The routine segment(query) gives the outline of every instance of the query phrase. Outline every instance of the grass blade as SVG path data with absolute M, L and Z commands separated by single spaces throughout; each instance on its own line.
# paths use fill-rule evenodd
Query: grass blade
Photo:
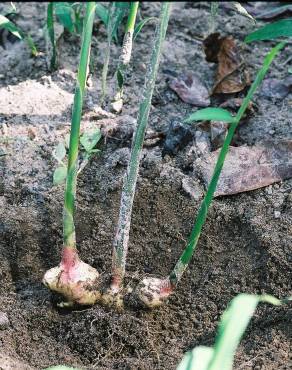
M 232 370 L 232 368 L 235 352 L 257 306 L 261 302 L 265 302 L 276 305 L 280 305 L 281 301 L 272 296 L 260 296 L 242 293 L 236 296 L 231 302 L 221 317 L 217 336 L 216 337 L 215 344 L 213 348 L 202 346 L 196 347 L 193 351 L 186 353 L 177 370 Z
M 56 45 L 55 39 L 54 24 L 54 4 L 53 2 L 49 2 L 47 8 L 47 30 L 49 38 L 52 48 L 52 54 L 50 62 L 50 69 L 54 71 L 57 67 Z
M 170 282 L 175 286 L 179 281 L 183 273 L 191 259 L 196 247 L 201 231 L 206 219 L 208 210 L 213 199 L 213 196 L 216 189 L 217 185 L 230 144 L 237 126 L 249 104 L 256 90 L 261 83 L 277 53 L 285 46 L 285 43 L 280 43 L 275 47 L 273 48 L 265 58 L 262 68 L 259 71 L 255 80 L 251 86 L 246 97 L 245 97 L 241 106 L 229 129 L 218 157 L 213 174 L 204 199 L 199 210 L 197 218 L 195 223 L 187 246 L 170 275 Z
M 230 144 L 237 126 L 249 104 L 256 90 L 261 83 L 273 60 L 279 51 L 286 45 L 282 42 L 272 49 L 265 58 L 262 66 L 241 105 L 235 118 L 234 117 L 230 126 L 217 160 L 209 186 L 200 207 L 187 245 L 169 276 L 163 279 L 155 278 L 144 278 L 137 288 L 136 293 L 140 301 L 149 308 L 160 306 L 169 296 L 175 289 L 189 263 L 196 248 L 202 228 L 206 220 L 208 211 L 211 204 Z
M 246 37 L 244 41 L 248 43 L 255 41 L 264 40 L 271 40 L 280 37 L 291 37 L 292 35 L 292 19 L 284 19 L 279 21 L 278 21 L 267 25 L 251 33 L 247 36 Z

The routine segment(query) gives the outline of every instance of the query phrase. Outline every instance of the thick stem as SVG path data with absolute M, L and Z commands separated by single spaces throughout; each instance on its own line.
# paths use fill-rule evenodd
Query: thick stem
M 127 68 L 130 62 L 132 52 L 133 38 L 134 30 L 138 8 L 139 6 L 139 2 L 132 2 L 131 4 L 128 18 L 124 37 L 123 44 L 119 60 L 116 74 L 117 74 L 118 91 L 115 97 L 115 102 L 114 100 L 113 106 L 116 111 L 120 111 L 122 109 L 123 101 L 123 91 L 124 79 Z
M 102 85 L 101 98 L 100 105 L 104 105 L 103 104 L 106 94 L 106 85 L 110 55 L 111 44 L 112 38 L 113 28 L 115 19 L 114 18 L 114 10 L 115 6 L 113 1 L 109 5 L 108 19 L 107 30 L 107 50 L 106 48 L 104 63 L 102 71 Z
M 271 50 L 271 51 L 266 57 L 264 61 L 263 66 L 257 75 L 255 80 L 249 90 L 247 95 L 244 99 L 242 104 L 234 120 L 231 124 L 217 160 L 210 183 L 205 196 L 200 207 L 193 229 L 190 236 L 188 244 L 169 276 L 171 282 L 173 286 L 177 285 L 189 263 L 196 248 L 201 231 L 206 219 L 208 210 L 212 201 L 223 166 L 230 144 L 237 126 L 246 110 L 257 88 L 261 83 L 267 72 L 271 63 L 279 51 L 284 47 L 285 43 L 281 43 Z
M 166 2 L 162 4 L 159 24 L 156 30 L 154 47 L 152 53 L 146 76 L 145 84 L 141 102 L 139 106 L 139 110 L 136 127 L 133 139 L 130 160 L 124 180 L 122 192 L 120 209 L 118 225 L 113 247 L 112 276 L 112 282 L 111 286 L 113 291 L 120 290 L 124 278 L 130 226 L 131 220 L 132 209 L 139 168 L 141 153 L 151 105 L 151 101 L 157 75 L 162 45 L 165 38 L 170 11 L 170 3 Z
M 50 69 L 54 70 L 57 66 L 56 50 L 56 46 L 54 30 L 54 18 L 53 14 L 54 10 L 54 4 L 53 2 L 49 2 L 47 8 L 47 29 L 50 40 L 52 47 L 52 55 L 50 63 Z
M 74 220 L 74 211 L 76 191 L 77 175 L 78 153 L 80 126 L 86 79 L 86 75 L 89 61 L 92 32 L 95 7 L 95 2 L 88 2 L 86 6 L 86 13 L 84 21 L 84 25 L 82 39 L 81 53 L 74 99 L 72 117 L 70 137 L 67 175 L 65 193 L 65 197 L 63 213 L 63 238 L 64 246 L 74 248 L 76 248 L 76 244 Z

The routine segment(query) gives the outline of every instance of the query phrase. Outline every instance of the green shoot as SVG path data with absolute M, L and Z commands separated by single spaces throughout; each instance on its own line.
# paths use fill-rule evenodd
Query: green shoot
M 88 2 L 86 5 L 86 11 L 83 30 L 80 61 L 77 78 L 73 107 L 70 137 L 67 171 L 64 206 L 63 211 L 63 246 L 62 257 L 60 265 L 47 271 L 43 279 L 44 284 L 52 290 L 59 292 L 67 299 L 66 305 L 71 305 L 76 304 L 85 305 L 94 304 L 100 297 L 100 293 L 97 289 L 99 275 L 97 271 L 87 264 L 80 260 L 76 246 L 76 241 L 74 219 L 75 200 L 77 180 L 79 143 L 79 136 L 83 102 L 85 90 L 88 65 L 89 61 L 92 32 L 95 10 L 95 2 Z M 58 155 L 60 159 L 64 155 L 64 151 L 60 146 Z M 89 141 L 85 140 L 83 142 L 87 145 Z
M 79 167 L 77 173 L 78 176 L 88 163 L 92 156 L 100 152 L 101 151 L 95 148 L 96 144 L 100 141 L 101 137 L 101 132 L 99 128 L 89 132 L 85 132 L 80 138 L 81 150 L 81 155 Z M 66 154 L 66 145 L 69 149 L 69 144 L 59 143 L 54 150 L 52 154 L 54 158 L 55 158 L 59 165 L 54 172 L 53 177 L 53 184 L 58 185 L 62 183 L 66 180 L 67 174 L 67 167 L 64 161 Z
M 106 22 L 107 32 L 107 46 L 105 54 L 103 69 L 102 71 L 101 96 L 100 104 L 103 105 L 106 94 L 106 90 L 107 86 L 106 85 L 110 56 L 111 43 L 113 38 L 117 38 L 117 31 L 120 24 L 124 16 L 125 12 L 128 7 L 128 3 L 118 2 L 113 2 L 109 4 L 107 23 Z
M 266 40 L 271 40 L 280 37 L 291 37 L 292 35 L 292 19 L 285 19 L 272 23 L 271 23 L 253 32 L 247 36 L 246 37 L 244 42 L 249 43 L 253 41 Z
M 123 90 L 124 80 L 127 68 L 130 62 L 132 50 L 133 38 L 135 27 L 136 18 L 139 4 L 139 2 L 131 2 L 130 9 L 123 42 L 121 53 L 119 60 L 116 74 L 117 76 L 118 88 L 118 92 L 115 97 L 115 100 L 113 104 L 114 109 L 119 112 L 122 108 L 123 104 Z
M 38 53 L 35 45 L 30 35 L 29 34 L 25 34 L 21 29 L 12 22 L 5 16 L 0 14 L 0 29 L 2 28 L 6 29 L 13 34 L 13 35 L 22 40 L 25 40 L 30 49 L 33 56 L 37 56 Z
M 197 217 L 187 245 L 178 261 L 168 277 L 163 279 L 153 278 L 145 278 L 138 286 L 137 293 L 142 303 L 149 307 L 153 307 L 161 305 L 174 290 L 188 265 L 196 248 L 202 228 L 206 220 L 208 211 L 211 204 L 229 147 L 235 131 L 251 100 L 256 90 L 259 86 L 264 78 L 273 60 L 280 50 L 286 45 L 282 42 L 272 49 L 265 58 L 262 66 L 242 103 L 242 104 L 235 117 L 230 115 L 230 126 L 219 155 L 205 196 L 199 209 Z M 199 111 L 192 115 L 192 119 L 188 118 L 186 121 L 207 119 L 211 120 L 214 119 L 214 113 L 218 113 L 218 108 L 207 108 Z M 228 118 L 228 111 L 226 111 L 226 117 Z
M 53 2 L 49 2 L 47 8 L 47 30 L 50 41 L 52 48 L 52 54 L 50 62 L 50 69 L 53 70 L 57 68 L 57 63 L 56 46 L 54 28 L 54 4 Z
M 137 121 L 137 126 L 134 133 L 131 152 L 131 155 L 123 185 L 119 217 L 117 231 L 114 241 L 113 246 L 112 275 L 111 289 L 109 295 L 111 297 L 119 294 L 122 288 L 124 278 L 130 226 L 133 202 L 137 180 L 140 162 L 142 148 L 150 110 L 152 97 L 158 70 L 162 46 L 166 33 L 170 11 L 170 2 L 163 2 L 161 8 L 159 23 L 156 29 L 154 45 L 152 52 L 151 59 L 147 69 L 144 89 L 139 107 L 139 111 Z
M 186 353 L 177 370 L 186 370 L 190 369 L 195 370 L 232 370 L 235 352 L 257 306 L 261 301 L 275 305 L 280 305 L 281 301 L 274 297 L 269 295 L 258 296 L 244 293 L 238 295 L 230 302 L 229 306 L 225 311 L 221 317 L 214 347 L 198 346 L 191 351 Z

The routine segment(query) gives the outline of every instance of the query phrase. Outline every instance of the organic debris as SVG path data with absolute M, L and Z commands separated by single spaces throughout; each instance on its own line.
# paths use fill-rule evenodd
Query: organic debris
M 206 87 L 198 77 L 189 71 L 188 73 L 179 76 L 171 81 L 169 85 L 171 89 L 175 91 L 182 100 L 187 103 L 200 107 L 206 107 L 210 105 L 210 100 L 208 91 Z
M 275 141 L 267 140 L 253 146 L 230 147 L 230 151 L 226 158 L 218 184 L 216 191 L 214 196 L 229 195 L 252 190 L 267 186 L 276 182 L 292 177 L 292 140 L 287 140 Z M 219 153 L 219 149 L 206 155 L 201 159 L 199 163 L 196 163 L 199 167 L 206 184 L 209 184 L 212 174 Z
M 257 19 L 265 20 L 269 20 L 274 19 L 279 17 L 290 16 L 292 12 L 292 4 L 280 5 L 284 3 L 282 2 L 268 2 L 264 3 L 262 2 L 257 3 L 259 4 L 254 3 L 250 3 L 250 5 L 247 4 L 245 7 L 247 11 L 251 14 Z
M 267 79 L 263 81 L 262 87 L 260 91 L 260 95 L 266 97 L 278 99 L 282 99 L 286 97 L 292 90 L 292 76 L 290 76 L 282 80 L 277 80 L 279 79 L 273 78 Z
M 192 134 L 192 128 L 180 122 L 174 121 L 173 120 L 170 125 L 168 130 L 166 134 L 166 138 L 164 144 L 164 146 L 162 152 L 162 156 L 168 155 L 173 156 L 182 148 L 186 146 L 192 139 L 193 135 Z
M 210 62 L 218 63 L 218 66 L 215 79 L 215 84 L 210 95 L 222 93 L 225 94 L 236 93 L 241 91 L 250 84 L 249 74 L 246 69 L 244 61 L 240 53 L 240 51 L 235 41 L 232 36 L 220 37 L 220 33 L 213 33 L 206 38 L 204 42 L 204 47 L 207 61 Z

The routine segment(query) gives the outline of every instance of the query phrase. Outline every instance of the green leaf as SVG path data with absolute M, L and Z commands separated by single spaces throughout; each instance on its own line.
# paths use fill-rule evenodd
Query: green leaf
M 95 10 L 96 14 L 101 20 L 105 25 L 106 27 L 108 23 L 108 9 L 104 6 L 98 3 L 96 3 L 96 8 Z
M 38 52 L 33 40 L 30 35 L 27 35 L 25 38 L 30 49 L 33 56 L 37 56 Z
M 271 40 L 280 37 L 291 37 L 292 35 L 292 19 L 284 19 L 279 21 L 278 21 L 267 25 L 253 32 L 247 36 L 246 37 L 244 41 L 247 43 L 254 41 L 263 40 Z
M 212 357 L 214 351 L 212 348 L 204 346 L 199 346 L 188 352 L 184 355 L 183 359 L 179 365 L 177 369 L 178 370 L 206 370 L 208 369 L 208 365 Z
M 155 17 L 149 17 L 145 18 L 136 25 L 134 31 L 133 35 L 133 39 L 135 40 L 137 36 L 140 32 L 146 23 L 152 20 L 157 21 L 157 18 Z
M 222 121 L 226 122 L 231 123 L 233 122 L 235 117 L 230 114 L 230 112 L 222 108 L 206 108 L 199 110 L 194 113 L 191 114 L 188 118 L 183 121 L 186 123 L 191 123 L 194 121 L 202 121 L 207 120 L 218 121 Z
M 66 155 L 66 149 L 63 143 L 60 142 L 56 147 L 53 153 L 54 156 L 58 161 L 62 161 L 63 159 Z
M 56 2 L 54 3 L 55 9 L 55 13 L 59 21 L 69 32 L 73 32 L 74 30 L 74 12 L 71 5 L 67 2 Z
M 117 70 L 117 75 L 118 87 L 121 89 L 123 86 L 124 80 L 122 72 L 121 73 L 120 69 Z
M 281 304 L 280 300 L 272 296 L 266 295 L 259 296 L 243 293 L 235 297 L 230 304 L 221 317 L 218 332 L 213 349 L 208 347 L 204 347 L 200 346 L 195 348 L 192 352 L 187 352 L 177 370 L 232 370 L 233 361 L 235 352 L 240 342 L 241 337 L 245 331 L 250 320 L 259 302 L 265 302 L 277 305 Z
M 100 129 L 97 129 L 96 131 L 89 133 L 84 133 L 80 138 L 80 142 L 86 151 L 87 152 L 92 152 L 93 149 L 101 137 L 101 133 Z
M 112 36 L 115 40 L 117 43 L 117 32 L 120 25 L 123 19 L 127 9 L 129 8 L 129 2 L 115 2 L 113 14 L 113 19 Z
M 20 39 L 23 39 L 23 34 L 21 30 L 12 22 L 6 17 L 2 15 L 0 15 L 0 29 L 2 28 L 6 29 L 14 35 Z
M 66 179 L 67 173 L 67 168 L 65 166 L 61 166 L 55 169 L 53 176 L 53 184 L 56 185 L 61 184 Z

